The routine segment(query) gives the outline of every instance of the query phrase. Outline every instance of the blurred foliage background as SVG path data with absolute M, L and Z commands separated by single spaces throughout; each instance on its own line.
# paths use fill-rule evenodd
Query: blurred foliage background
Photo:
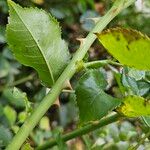
M 25 119 L 39 103 L 49 90 L 42 86 L 35 71 L 31 68 L 23 66 L 16 61 L 11 52 L 7 44 L 5 33 L 6 25 L 8 21 L 8 8 L 6 0 L 0 0 L 0 149 L 4 149 L 6 146 L 23 123 Z M 108 0 L 32 0 L 13 0 L 23 6 L 35 6 L 43 9 L 50 13 L 58 19 L 62 28 L 63 37 L 68 43 L 70 51 L 73 54 L 79 46 L 80 44 L 77 38 L 84 38 L 94 25 L 93 21 L 88 18 L 101 17 L 108 11 L 112 4 L 112 1 Z M 127 150 L 129 146 L 136 145 L 149 129 L 142 121 L 139 117 L 135 119 L 128 119 L 117 122 L 83 136 L 67 142 L 68 149 L 81 150 L 87 149 L 98 150 L 102 149 L 105 150 Z M 72 130 L 78 127 L 78 111 L 76 105 L 74 94 L 64 93 L 60 95 L 59 101 L 60 105 L 56 104 L 52 106 L 41 120 L 39 124 L 30 135 L 26 142 L 29 143 L 32 147 L 40 145 L 46 140 L 52 137 L 56 137 L 60 133 L 64 133 Z M 132 6 L 125 10 L 112 21 L 107 28 L 119 26 L 129 28 L 133 28 L 142 32 L 150 36 L 150 0 L 139 1 Z M 128 88 L 128 92 L 132 92 L 148 98 L 150 97 L 150 73 L 146 72 L 139 72 L 129 68 L 124 68 L 124 76 L 118 73 L 118 77 L 122 76 L 123 86 Z M 111 58 L 111 56 L 107 53 L 103 47 L 99 45 L 97 41 L 91 46 L 86 59 L 90 61 L 95 60 Z M 110 69 L 117 70 L 121 68 L 112 68 L 111 65 L 109 69 L 107 66 L 104 70 L 108 76 L 109 88 L 107 92 L 120 98 L 121 94 L 116 83 L 116 79 Z M 147 138 L 145 142 L 140 145 L 139 150 L 150 150 L 150 144 Z M 80 75 L 76 75 L 71 81 L 73 88 Z M 51 149 L 59 149 L 61 148 L 55 147 Z M 129 73 L 129 77 L 125 75 Z

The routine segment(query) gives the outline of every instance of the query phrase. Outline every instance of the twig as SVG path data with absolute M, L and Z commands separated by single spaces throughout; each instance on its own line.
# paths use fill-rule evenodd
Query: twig
M 100 120 L 87 125 L 81 128 L 75 130 L 71 132 L 64 135 L 62 135 L 62 140 L 65 142 L 72 139 L 90 132 L 102 127 L 109 124 L 117 121 L 122 118 L 120 115 L 116 114 L 111 116 Z M 36 148 L 36 150 L 46 150 L 47 148 L 51 148 L 52 146 L 57 145 L 57 143 L 56 139 L 52 139 L 46 142 L 42 145 Z

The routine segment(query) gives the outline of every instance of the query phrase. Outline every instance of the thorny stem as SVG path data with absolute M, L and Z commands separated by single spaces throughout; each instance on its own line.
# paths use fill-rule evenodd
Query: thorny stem
M 65 142 L 72 139 L 83 135 L 90 132 L 102 127 L 114 122 L 115 122 L 121 118 L 121 116 L 117 114 L 110 116 L 106 118 L 100 120 L 96 122 L 94 122 L 82 127 L 82 128 L 77 129 L 69 133 L 62 135 L 62 137 L 61 137 L 64 142 Z M 46 142 L 42 145 L 36 148 L 36 150 L 46 150 L 47 148 L 51 148 L 52 146 L 57 145 L 57 143 L 56 139 L 52 139 Z
M 145 139 L 149 137 L 150 137 L 150 129 L 143 138 L 141 138 L 137 145 L 130 147 L 129 150 L 137 150 L 139 146 L 143 143 L 144 143 Z
M 97 60 L 99 61 L 95 61 L 84 63 L 84 67 L 87 68 L 96 68 L 94 67 L 98 68 L 102 66 L 109 65 L 107 64 L 118 66 L 122 66 L 122 64 L 116 62 L 111 60 Z
M 82 60 L 90 47 L 92 45 L 96 38 L 96 35 L 92 33 L 100 32 L 105 28 L 112 19 L 116 16 L 124 9 L 136 1 L 134 0 L 115 0 L 114 4 L 110 10 L 108 11 L 106 15 L 99 20 L 93 29 L 87 36 L 81 44 L 79 48 L 70 62 L 53 86 L 51 91 L 46 95 L 38 106 L 38 107 L 35 108 L 31 115 L 27 118 L 25 122 L 19 130 L 11 142 L 6 149 L 7 150 L 19 150 L 19 149 L 29 135 L 30 133 L 33 129 L 38 123 L 42 117 L 46 112 L 52 104 L 53 104 L 63 88 L 64 83 L 69 80 L 75 74 L 76 70 L 76 63 Z

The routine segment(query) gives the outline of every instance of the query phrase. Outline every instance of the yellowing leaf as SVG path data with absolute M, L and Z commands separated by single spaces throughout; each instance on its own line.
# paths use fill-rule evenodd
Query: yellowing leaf
M 105 31 L 99 34 L 97 34 L 98 38 L 102 44 L 107 50 L 110 54 L 120 62 L 125 65 L 139 69 L 144 70 L 150 70 L 150 38 L 137 31 L 129 29 L 115 28 L 113 28 Z
M 44 2 L 44 0 L 32 0 L 35 4 L 42 5 Z
M 147 100 L 142 97 L 137 96 L 133 95 L 135 96 L 129 96 L 125 98 L 122 105 L 118 108 L 118 112 L 124 115 L 124 116 L 131 117 L 147 116 L 150 116 L 150 101 Z

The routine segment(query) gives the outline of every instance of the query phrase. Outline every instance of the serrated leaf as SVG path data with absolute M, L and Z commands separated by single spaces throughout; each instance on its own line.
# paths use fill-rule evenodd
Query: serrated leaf
M 139 69 L 144 70 L 150 70 L 150 58 L 149 60 L 150 52 L 150 38 L 137 31 L 129 29 L 116 28 L 112 28 L 114 29 L 107 30 L 99 34 L 97 34 L 98 38 L 102 44 L 107 50 L 110 54 L 120 62 L 125 65 Z
M 128 75 L 136 80 L 136 81 L 141 80 L 145 78 L 145 71 L 141 71 L 133 68 L 128 68 Z
M 34 67 L 32 68 L 36 69 L 41 79 L 45 85 L 50 86 L 55 82 L 66 66 L 70 58 L 70 57 L 66 43 L 61 38 L 61 31 L 58 23 L 52 16 L 48 14 L 44 11 L 37 8 L 23 8 L 12 1 L 8 0 L 10 17 L 9 18 L 9 23 L 7 26 L 7 35 L 8 43 L 11 48 L 12 49 L 15 56 L 18 61 L 27 66 Z
M 134 96 L 128 96 L 124 98 L 123 103 L 118 109 L 118 112 L 124 115 L 124 116 L 131 117 L 147 116 L 150 116 L 150 101 L 143 98 L 143 97 L 132 95 Z
M 82 123 L 89 122 L 87 121 L 92 121 L 100 119 L 106 115 L 108 114 L 108 112 L 112 110 L 118 106 L 121 102 L 122 101 L 118 99 L 111 96 L 107 94 L 103 91 L 106 88 L 107 84 L 107 83 L 103 74 L 100 70 L 91 70 L 87 72 L 83 75 L 83 76 L 79 81 L 78 86 L 77 84 L 76 90 L 77 104 L 79 108 L 79 114 L 81 122 Z

